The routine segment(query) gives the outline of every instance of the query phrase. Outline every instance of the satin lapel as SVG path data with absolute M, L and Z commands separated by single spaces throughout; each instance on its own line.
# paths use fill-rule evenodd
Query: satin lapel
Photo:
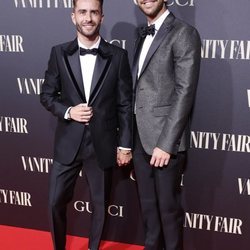
M 65 52 L 64 58 L 66 66 L 67 71 L 71 78 L 74 86 L 75 86 L 76 89 L 83 102 L 86 103 L 86 100 L 85 95 L 83 82 L 81 70 L 80 61 L 78 50 L 78 47 L 77 40 L 74 40 L 69 46 L 67 50 Z
M 100 91 L 102 86 L 104 83 L 105 77 L 109 69 L 111 62 L 112 56 L 113 55 L 109 53 L 107 44 L 106 43 L 102 38 L 99 48 L 102 54 L 98 54 L 96 60 L 91 86 L 89 102 L 89 105 L 91 105 L 94 101 Z
M 137 80 L 138 69 L 139 61 L 139 57 L 141 50 L 144 39 L 142 37 L 138 37 L 138 39 L 136 41 L 135 46 L 135 50 L 133 62 L 132 71 L 133 84 L 133 88 L 135 89 Z
M 172 25 L 175 18 L 173 14 L 171 12 L 166 18 L 156 35 L 150 47 L 146 57 L 143 65 L 141 71 L 140 75 L 142 75 L 150 60 L 159 46 L 166 37 L 171 29 L 172 29 Z

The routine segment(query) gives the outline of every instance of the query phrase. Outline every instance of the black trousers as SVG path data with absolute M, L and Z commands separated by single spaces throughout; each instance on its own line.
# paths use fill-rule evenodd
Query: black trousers
M 146 153 L 143 148 L 140 140 L 137 128 L 135 128 L 134 147 L 134 151 L 133 158 L 140 202 L 145 232 L 145 250 L 182 250 L 183 211 L 181 207 L 180 194 L 180 183 L 186 156 L 186 152 L 178 153 L 176 157 L 171 157 L 169 164 L 162 168 L 157 168 L 150 165 L 151 156 Z
M 66 242 L 66 236 L 67 228 L 66 221 L 67 204 L 72 200 L 76 181 L 82 168 L 84 173 L 86 174 L 88 185 L 89 185 L 91 201 L 93 210 L 91 221 L 91 227 L 89 237 L 89 249 L 94 250 L 98 250 L 104 225 L 106 206 L 107 208 L 111 184 L 111 179 L 112 175 L 111 168 L 106 170 L 101 169 L 97 161 L 93 145 L 88 127 L 86 127 L 81 146 L 74 162 L 69 165 L 64 165 L 54 161 L 50 177 L 49 200 L 49 208 L 51 231 L 54 246 L 54 250 L 65 250 Z

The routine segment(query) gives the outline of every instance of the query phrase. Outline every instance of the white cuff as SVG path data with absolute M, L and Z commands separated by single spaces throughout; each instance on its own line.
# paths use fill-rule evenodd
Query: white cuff
M 64 119 L 69 120 L 70 120 L 69 116 L 70 118 L 69 113 L 69 112 L 72 107 L 69 107 L 66 111 L 64 115 Z

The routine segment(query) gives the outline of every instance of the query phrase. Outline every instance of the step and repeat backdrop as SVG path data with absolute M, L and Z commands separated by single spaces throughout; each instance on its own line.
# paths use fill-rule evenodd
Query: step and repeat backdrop
M 250 245 L 250 85 L 250 21 L 249 14 L 250 0 L 168 0 L 169 8 L 174 14 L 197 28 L 200 33 L 202 41 L 202 58 L 200 78 L 193 114 L 189 156 L 182 182 L 182 201 L 185 212 L 184 229 L 184 242 L 185 250 L 248 250 Z M 72 5 L 71 0 L 1 0 L 0 5 L 0 224 L 48 231 L 47 209 L 48 191 L 48 179 L 52 164 L 53 140 L 56 120 L 40 105 L 39 98 L 51 46 L 75 39 L 76 32 L 70 18 Z M 132 166 L 114 171 L 114 177 L 111 202 L 107 210 L 108 218 L 105 228 L 104 239 L 142 245 L 144 237 L 136 187 L 136 182 Z M 106 0 L 104 4 L 105 19 L 101 31 L 102 36 L 111 43 L 128 50 L 130 62 L 132 58 L 136 27 L 146 21 L 132 0 Z M 90 223 L 91 205 L 87 183 L 83 172 L 78 179 L 74 198 L 68 209 L 68 234 L 87 237 Z

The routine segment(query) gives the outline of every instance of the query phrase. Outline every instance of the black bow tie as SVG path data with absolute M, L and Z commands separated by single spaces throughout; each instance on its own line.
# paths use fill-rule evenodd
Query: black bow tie
M 80 55 L 83 56 L 87 54 L 97 55 L 99 53 L 99 49 L 95 48 L 91 49 L 85 49 L 80 47 Z
M 154 36 L 155 32 L 155 25 L 153 24 L 149 26 L 147 26 L 141 27 L 139 31 L 140 36 L 144 38 L 148 35 L 150 35 Z

